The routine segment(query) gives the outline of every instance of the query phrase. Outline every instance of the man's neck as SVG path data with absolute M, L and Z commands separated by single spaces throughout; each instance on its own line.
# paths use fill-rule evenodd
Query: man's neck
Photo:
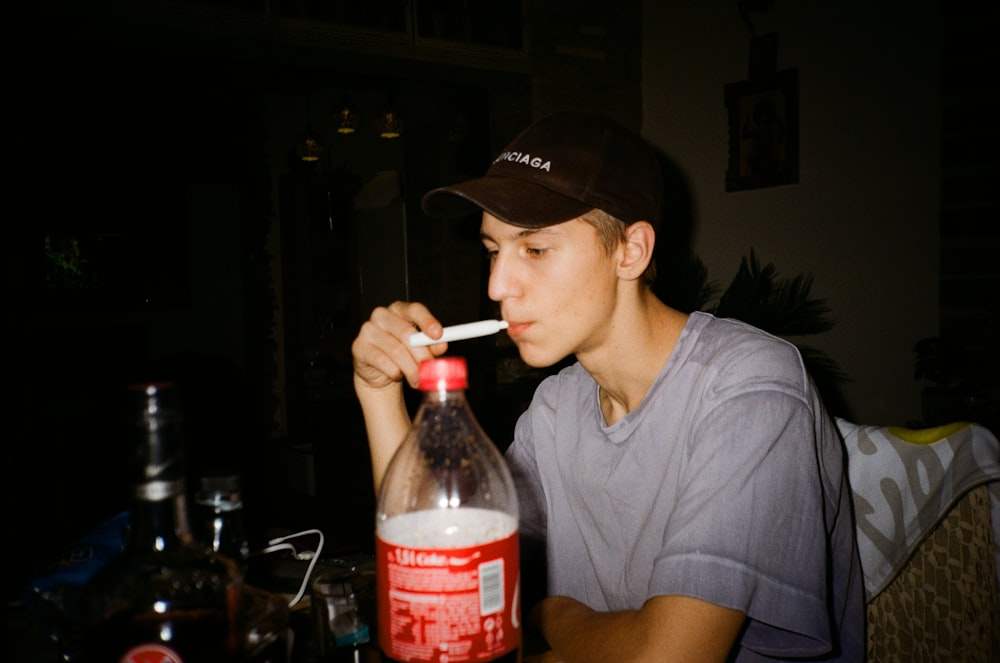
M 607 347 L 577 358 L 599 385 L 601 407 L 606 423 L 610 425 L 638 407 L 671 355 L 689 316 L 656 301 L 652 304 L 643 308 L 641 314 L 621 328 L 629 330 L 627 336 L 612 340 Z

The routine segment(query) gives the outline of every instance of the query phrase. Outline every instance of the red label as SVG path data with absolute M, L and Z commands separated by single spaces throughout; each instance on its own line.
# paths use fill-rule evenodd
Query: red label
M 461 663 L 490 660 L 518 647 L 521 637 L 518 536 L 516 532 L 506 538 L 485 544 L 466 548 L 430 549 L 397 546 L 376 537 L 376 580 L 378 592 L 379 642 L 382 649 L 390 658 L 407 663 L 438 661 Z
M 144 644 L 132 648 L 123 655 L 120 663 L 183 663 L 181 656 L 176 652 L 170 648 L 157 644 Z

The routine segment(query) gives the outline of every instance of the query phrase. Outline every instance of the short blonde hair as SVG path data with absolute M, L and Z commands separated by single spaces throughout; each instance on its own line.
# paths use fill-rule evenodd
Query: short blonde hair
M 603 248 L 610 255 L 619 244 L 625 242 L 627 225 L 625 222 L 600 209 L 595 208 L 580 217 L 598 231 Z M 655 262 L 652 258 L 642 276 L 642 280 L 649 286 L 656 280 L 656 267 Z

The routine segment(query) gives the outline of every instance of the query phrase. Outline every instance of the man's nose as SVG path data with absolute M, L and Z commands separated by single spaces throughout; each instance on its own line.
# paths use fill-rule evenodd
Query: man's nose
M 510 263 L 504 255 L 498 253 L 494 258 L 490 268 L 487 293 L 490 299 L 498 302 L 503 300 L 512 296 L 516 290 L 514 277 Z

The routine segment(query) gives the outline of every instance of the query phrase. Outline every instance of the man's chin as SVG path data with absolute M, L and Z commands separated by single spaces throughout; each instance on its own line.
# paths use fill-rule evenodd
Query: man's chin
M 522 360 L 527 366 L 537 369 L 542 369 L 551 367 L 565 359 L 569 355 L 547 355 L 537 352 L 532 352 L 532 348 L 519 345 L 518 347 L 520 356 Z

